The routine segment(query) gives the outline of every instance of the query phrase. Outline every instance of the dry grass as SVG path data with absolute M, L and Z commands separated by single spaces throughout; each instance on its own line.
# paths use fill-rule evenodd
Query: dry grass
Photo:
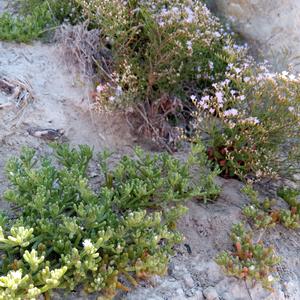
M 67 64 L 70 65 L 76 66 L 80 72 L 87 76 L 92 77 L 96 74 L 96 68 L 100 53 L 101 44 L 100 35 L 100 31 L 95 29 L 93 30 L 88 30 L 88 23 L 87 22 L 74 26 L 66 24 L 62 24 L 56 32 L 55 36 L 55 40 L 60 44 L 60 48 L 62 52 Z
M 7 107 L 13 106 L 14 105 L 18 108 L 23 108 L 34 99 L 33 91 L 31 86 L 29 82 L 25 80 L 17 79 L 8 79 L 4 77 L 0 79 L 0 91 L 9 96 L 10 96 L 10 100 L 8 103 L 4 103 L 0 105 L 0 109 Z

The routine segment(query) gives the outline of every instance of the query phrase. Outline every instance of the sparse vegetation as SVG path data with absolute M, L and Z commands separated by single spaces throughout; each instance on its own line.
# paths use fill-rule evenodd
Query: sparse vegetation
M 266 198 L 262 201 L 259 200 L 258 194 L 250 184 L 244 187 L 243 191 L 251 200 L 251 204 L 246 206 L 243 210 L 244 215 L 250 219 L 254 224 L 256 228 L 263 228 L 272 227 L 279 223 L 280 224 L 288 228 L 295 229 L 300 227 L 300 203 L 296 200 L 296 196 L 300 194 L 299 191 L 287 188 L 283 188 L 279 190 L 278 195 L 289 205 L 289 209 L 279 208 L 274 208 L 276 201 L 275 199 L 269 200 L 271 199 Z
M 272 247 L 265 247 L 262 241 L 254 242 L 253 239 L 253 232 L 245 229 L 243 224 L 237 224 L 232 227 L 231 237 L 234 245 L 234 252 L 223 252 L 218 255 L 216 259 L 217 263 L 222 266 L 227 274 L 244 280 L 248 280 L 253 283 L 257 282 L 261 282 L 264 287 L 271 290 L 276 278 L 271 274 L 275 271 L 274 267 L 280 262 L 280 258 L 276 256 Z

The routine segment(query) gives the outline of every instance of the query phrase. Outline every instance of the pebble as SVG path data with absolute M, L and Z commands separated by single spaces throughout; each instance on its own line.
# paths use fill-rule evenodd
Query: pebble
M 188 273 L 184 275 L 183 278 L 184 283 L 187 288 L 192 288 L 194 285 L 194 281 L 192 277 L 189 273 Z
M 177 264 L 177 266 L 175 265 L 172 271 L 171 277 L 172 275 L 175 279 L 180 280 L 182 279 L 185 274 L 188 274 L 188 270 L 183 266 L 182 265 L 178 266 Z
M 232 295 L 228 292 L 226 292 L 222 295 L 222 299 L 225 300 L 232 300 L 233 299 Z
M 210 287 L 206 288 L 203 292 L 203 294 L 206 300 L 219 300 L 219 297 L 217 292 L 214 287 Z
M 204 300 L 204 298 L 202 290 L 197 290 L 192 297 L 188 298 L 190 300 Z

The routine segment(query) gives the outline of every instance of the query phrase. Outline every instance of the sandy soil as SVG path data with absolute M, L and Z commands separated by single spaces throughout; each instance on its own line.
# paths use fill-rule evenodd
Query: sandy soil
M 128 152 L 135 145 L 135 139 L 130 133 L 130 128 L 122 116 L 116 115 L 97 114 L 91 111 L 90 84 L 78 76 L 65 65 L 58 50 L 57 45 L 36 43 L 27 45 L 0 42 L 0 78 L 25 82 L 32 92 L 34 99 L 20 108 L 16 107 L 17 99 L 10 95 L 0 93 L 0 104 L 13 103 L 13 105 L 0 110 L 0 195 L 7 185 L 3 169 L 8 158 L 19 153 L 22 146 L 29 146 L 44 154 L 51 152 L 46 141 L 27 132 L 28 128 L 51 129 L 61 129 L 65 131 L 62 138 L 74 145 L 84 143 L 94 147 L 97 152 L 105 148 L 122 153 Z M 239 280 L 226 277 L 214 262 L 215 255 L 221 250 L 231 249 L 229 234 L 231 226 L 241 220 L 241 209 L 247 200 L 240 192 L 241 184 L 234 180 L 218 179 L 223 191 L 216 203 L 205 204 L 193 201 L 187 203 L 191 211 L 179 222 L 179 227 L 186 237 L 185 242 L 176 249 L 176 254 L 171 261 L 168 274 L 165 278 L 154 277 L 151 282 L 141 283 L 140 287 L 127 295 L 121 293 L 116 299 L 138 300 L 142 299 L 151 300 L 207 299 L 240 300 L 244 299 L 261 300 L 289 299 L 296 300 L 300 299 L 300 231 L 287 231 L 279 226 L 275 230 L 264 232 L 263 236 L 267 242 L 275 245 L 278 253 L 284 258 L 278 269 L 279 280 L 273 293 L 264 290 L 258 285 L 252 287 Z M 53 299 L 97 299 L 97 295 L 84 295 L 81 290 L 68 296 L 56 291 Z M 9 211 L 9 206 L 1 200 L 1 208 Z M 0 8 L 4 2 L 0 0 Z
M 89 94 L 91 87 L 88 81 L 83 81 L 65 66 L 56 45 L 51 45 L 36 43 L 32 45 L 0 43 L 0 77 L 13 82 L 17 80 L 25 83 L 31 91 L 34 99 L 17 108 L 18 99 L 12 95 L 0 93 L 0 104 L 13 104 L 0 110 L 0 140 L 1 144 L 0 151 L 0 192 L 3 187 L 3 167 L 7 158 L 18 152 L 23 145 L 33 147 L 40 151 L 50 151 L 45 141 L 40 138 L 29 135 L 28 128 L 64 130 L 63 139 L 73 145 L 80 144 L 87 144 L 93 147 L 96 152 L 106 148 L 113 150 L 123 149 L 134 146 L 134 139 L 127 124 L 121 116 L 96 113 L 89 108 L 92 104 Z

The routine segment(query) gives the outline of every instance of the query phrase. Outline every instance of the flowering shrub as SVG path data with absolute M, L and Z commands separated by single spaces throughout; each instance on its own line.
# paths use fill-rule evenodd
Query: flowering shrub
M 265 65 L 256 66 L 251 59 L 246 57 L 243 63 L 229 64 L 225 75 L 226 79 L 214 84 L 200 97 L 192 96 L 195 107 L 193 126 L 197 138 L 205 136 L 208 141 L 208 156 L 222 168 L 223 174 L 228 177 L 237 176 L 242 178 L 247 174 L 252 173 L 258 177 L 275 175 L 279 172 L 285 172 L 292 171 L 292 167 L 297 166 L 297 154 L 293 163 L 293 155 L 299 153 L 300 123 L 300 91 L 299 78 L 287 72 L 277 73 L 271 73 Z
M 0 247 L 2 255 L 0 270 L 0 299 L 6 300 L 37 299 L 40 294 L 47 296 L 53 287 L 74 290 L 80 283 L 86 292 L 102 291 L 108 298 L 114 297 L 117 289 L 128 291 L 130 286 L 137 284 L 137 280 L 144 279 L 153 274 L 163 275 L 167 269 L 168 259 L 174 245 L 181 241 L 181 235 L 176 229 L 176 220 L 187 211 L 182 204 L 185 199 L 195 196 L 205 197 L 214 196 L 219 190 L 203 177 L 194 185 L 191 169 L 195 167 L 195 157 L 205 155 L 202 148 L 194 147 L 188 162 L 182 163 L 166 154 L 151 157 L 137 149 L 137 160 L 125 156 L 114 169 L 109 169 L 107 163 L 108 153 L 100 154 L 100 164 L 105 180 L 96 193 L 90 187 L 87 171 L 92 152 L 88 146 L 80 146 L 79 150 L 71 149 L 65 145 L 56 145 L 55 152 L 57 160 L 53 165 L 49 158 L 42 158 L 39 162 L 35 157 L 35 152 L 30 149 L 24 150 L 19 159 L 11 159 L 7 165 L 7 173 L 13 187 L 5 192 L 5 199 L 20 207 L 20 212 L 16 219 L 9 221 L 2 213 L 0 219 Z
M 280 258 L 276 256 L 272 247 L 264 247 L 262 240 L 257 243 L 253 242 L 253 232 L 245 230 L 243 224 L 237 224 L 232 227 L 231 237 L 235 247 L 234 252 L 223 252 L 218 255 L 216 259 L 217 263 L 222 266 L 227 274 L 241 279 L 248 280 L 248 279 L 254 283 L 258 281 L 261 282 L 262 286 L 268 289 L 272 289 L 272 286 L 276 279 L 271 275 L 275 270 L 275 266 L 280 262 Z
M 130 0 L 126 1 L 110 0 L 93 0 L 91 1 L 81 1 L 86 17 L 92 21 L 94 26 L 98 26 L 112 51 L 113 60 L 110 66 L 110 72 L 105 74 L 105 81 L 99 84 L 97 89 L 99 100 L 117 105 L 130 105 L 140 102 L 157 100 L 165 94 L 173 98 L 178 97 L 183 101 L 187 88 L 201 88 L 218 79 L 223 77 L 226 66 L 234 57 L 239 56 L 238 51 L 233 51 L 230 35 L 223 30 L 218 21 L 209 11 L 201 1 L 166 1 L 162 0 L 156 1 Z

